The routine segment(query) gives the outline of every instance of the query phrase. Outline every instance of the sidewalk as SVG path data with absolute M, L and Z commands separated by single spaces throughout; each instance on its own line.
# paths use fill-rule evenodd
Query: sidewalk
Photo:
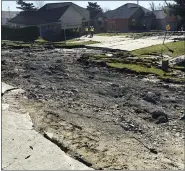
M 20 97 L 20 95 L 23 90 L 19 89 L 9 91 L 9 92 L 4 92 L 8 89 L 14 88 L 6 84 L 2 83 L 2 93 L 5 93 L 2 98 L 2 170 L 93 170 L 76 160 L 70 157 L 64 153 L 61 149 L 34 130 L 33 129 L 31 120 L 28 113 L 21 109 L 16 98 L 16 96 Z

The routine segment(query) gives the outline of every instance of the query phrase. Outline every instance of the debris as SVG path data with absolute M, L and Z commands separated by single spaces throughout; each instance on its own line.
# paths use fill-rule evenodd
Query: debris
M 25 157 L 25 159 L 27 159 L 32 155 L 27 155 L 29 156 Z
M 155 93 L 151 92 L 148 92 L 144 97 L 143 99 L 149 102 L 151 102 L 155 104 L 157 103 L 158 100 L 159 102 L 159 95 L 158 97 Z
M 141 141 L 135 137 L 131 137 L 137 140 L 139 142 L 152 153 L 157 154 L 158 154 L 157 150 L 153 148 L 150 148 L 147 146 Z
M 29 74 L 21 76 L 24 78 L 30 78 L 31 75 Z
M 164 116 L 159 116 L 157 119 L 156 125 L 157 124 L 164 123 L 168 122 L 168 118 L 167 117 L 163 115 Z
M 152 112 L 152 118 L 156 119 L 160 116 L 164 116 L 167 117 L 167 115 L 162 109 L 158 109 Z
M 183 114 L 180 118 L 180 120 L 185 120 L 185 114 Z
M 33 151 L 33 147 L 32 146 L 28 146 L 32 149 Z
M 157 119 L 157 120 L 156 124 L 163 123 L 169 122 L 168 121 L 168 117 L 166 113 L 161 109 L 160 110 L 158 109 L 153 112 L 152 113 L 152 117 L 153 119 Z

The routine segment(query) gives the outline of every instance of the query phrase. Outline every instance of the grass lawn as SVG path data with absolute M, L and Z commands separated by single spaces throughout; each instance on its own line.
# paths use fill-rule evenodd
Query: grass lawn
M 66 41 L 66 45 L 65 42 L 58 42 L 54 43 L 54 45 L 61 46 L 81 46 L 93 44 L 100 43 L 97 41 L 90 41 L 92 40 L 88 41 L 80 42 L 75 41 L 77 42 L 68 41 L 70 42 Z
M 179 70 L 184 71 L 184 67 L 182 66 L 176 66 L 172 68 L 170 68 L 169 72 L 166 72 L 159 68 L 157 68 L 154 66 L 152 66 L 152 63 L 148 62 L 149 66 L 147 65 L 147 61 L 132 63 L 132 61 L 131 61 L 128 63 L 121 58 L 117 57 L 107 57 L 106 55 L 102 54 L 98 55 L 94 55 L 90 54 L 89 62 L 90 61 L 96 61 L 97 63 L 101 62 L 105 62 L 106 65 L 112 68 L 123 69 L 128 69 L 135 72 L 139 74 L 145 73 L 146 74 L 153 74 L 157 76 L 158 78 L 168 82 L 168 81 L 178 83 L 184 83 L 185 81 L 185 79 L 183 78 L 178 77 L 174 77 L 173 74 L 175 71 L 175 70 Z
M 140 65 L 132 64 L 116 63 L 107 63 L 108 66 L 115 68 L 119 68 L 119 69 L 123 68 L 132 70 L 136 72 L 145 73 L 149 73 L 154 74 L 160 76 L 164 76 L 166 73 L 167 75 L 167 73 L 160 69 L 158 69 L 154 67 L 148 68 Z
M 107 65 L 113 68 L 117 68 L 120 69 L 124 68 L 125 69 L 129 69 L 136 72 L 141 73 L 154 74 L 159 78 L 165 81 L 167 81 L 167 80 L 171 82 L 181 83 L 185 83 L 185 78 L 178 78 L 174 77 L 169 73 L 165 72 L 162 70 L 154 67 L 148 68 L 140 65 L 132 64 L 116 63 L 107 63 Z
M 3 40 L 2 39 L 1 44 L 5 44 L 9 46 L 17 46 L 26 47 L 30 47 L 31 45 L 31 44 L 26 42 L 20 41 L 13 41 L 7 40 Z
M 132 51 L 131 54 L 136 55 L 134 56 L 142 57 L 142 55 L 146 55 L 154 53 L 160 55 L 161 53 L 162 51 L 162 53 L 171 57 L 177 57 L 185 54 L 184 43 L 184 41 L 180 41 L 176 42 L 172 42 L 164 44 L 168 47 L 166 47 L 163 45 L 162 44 L 150 46 L 150 47 L 143 48 Z M 168 49 L 169 48 L 171 49 L 175 52 L 171 53 Z
M 114 36 L 126 36 L 130 33 L 99 33 L 94 35 L 99 36 L 111 36 L 109 37 Z
M 104 33 L 94 34 L 97 36 L 111 36 L 109 37 L 114 36 L 124 36 L 130 38 L 135 38 L 136 39 L 147 36 L 152 36 L 153 33 L 151 32 L 143 32 L 141 33 Z
M 83 42 L 79 42 L 75 40 L 77 39 L 71 39 L 66 41 L 66 44 L 64 41 L 58 42 L 52 42 L 54 43 L 45 40 L 41 38 L 40 38 L 36 40 L 34 46 L 41 45 L 49 44 L 53 44 L 57 46 L 58 47 L 70 46 L 68 47 L 77 46 L 82 46 L 92 44 L 101 43 L 97 41 L 91 41 L 91 40 Z M 28 47 L 32 45 L 29 43 L 24 42 L 20 41 L 14 41 L 6 40 L 2 40 L 2 44 L 5 43 L 7 45 L 11 46 L 15 46 Z

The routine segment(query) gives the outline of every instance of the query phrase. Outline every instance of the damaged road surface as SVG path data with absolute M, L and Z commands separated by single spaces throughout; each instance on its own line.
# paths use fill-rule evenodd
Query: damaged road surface
M 20 89 L 2 83 L 2 93 L 3 91 L 2 100 L 2 170 L 34 170 L 32 169 L 41 170 L 45 169 L 54 170 L 92 170 L 92 169 L 77 161 L 67 155 L 58 147 L 54 144 L 46 139 L 40 134 L 33 129 L 33 124 L 31 120 L 27 111 L 20 107 L 19 103 L 19 99 L 24 98 L 24 91 Z
M 61 149 L 86 165 L 95 169 L 179 169 L 184 169 L 184 121 L 179 118 L 183 115 L 184 101 L 184 85 L 167 84 L 161 81 L 151 82 L 148 76 L 144 76 L 118 72 L 102 67 L 81 63 L 77 60 L 85 53 L 101 53 L 101 50 L 73 49 L 54 49 L 52 50 L 20 49 L 18 50 L 2 50 L 2 80 L 7 83 L 25 90 L 27 99 L 20 99 L 19 105 L 29 112 L 35 129 L 48 139 L 59 146 Z

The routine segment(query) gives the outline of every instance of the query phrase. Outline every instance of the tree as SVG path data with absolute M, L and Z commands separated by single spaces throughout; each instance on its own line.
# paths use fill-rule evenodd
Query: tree
M 185 0 L 174 0 L 175 3 L 174 4 L 168 3 L 165 1 L 167 6 L 168 6 L 169 10 L 169 12 L 175 16 L 180 17 L 180 22 L 181 24 L 185 24 Z
M 155 11 L 156 9 L 154 2 L 150 2 L 152 3 L 149 3 L 151 11 Z
M 92 3 L 94 2 L 88 2 L 87 10 L 92 11 L 103 11 L 101 7 L 97 4 L 97 2 Z
M 155 4 L 156 3 L 153 2 L 149 3 L 149 4 L 151 11 L 159 10 L 163 10 L 164 6 L 160 4 L 159 5 L 155 5 Z
M 18 9 L 20 9 L 24 11 L 35 11 L 38 9 L 32 4 L 34 3 L 27 3 L 22 0 L 18 0 L 16 1 L 17 5 L 21 6 L 19 7 L 15 7 Z
M 104 13 L 110 11 L 110 9 L 105 7 L 103 10 Z
M 45 2 L 41 0 L 39 1 L 40 0 L 36 1 L 35 2 L 35 6 L 38 8 L 40 8 L 45 5 Z

